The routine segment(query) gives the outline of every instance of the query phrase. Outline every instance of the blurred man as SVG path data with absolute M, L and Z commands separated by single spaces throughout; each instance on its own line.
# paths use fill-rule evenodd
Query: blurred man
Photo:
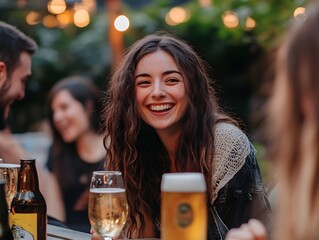
M 10 25 L 0 21 L 0 129 L 5 128 L 5 120 L 8 116 L 11 104 L 16 100 L 24 98 L 25 87 L 25 83 L 31 74 L 31 55 L 36 51 L 37 47 L 36 42 L 14 27 Z
M 23 152 L 22 148 L 17 144 L 15 142 L 12 136 L 6 127 L 6 120 L 8 117 L 12 103 L 16 100 L 24 99 L 25 91 L 25 84 L 31 74 L 31 56 L 37 49 L 37 45 L 34 40 L 27 36 L 16 28 L 4 22 L 0 22 L 0 132 L 0 158 L 3 158 L 5 162 L 19 162 L 18 156 L 22 154 Z

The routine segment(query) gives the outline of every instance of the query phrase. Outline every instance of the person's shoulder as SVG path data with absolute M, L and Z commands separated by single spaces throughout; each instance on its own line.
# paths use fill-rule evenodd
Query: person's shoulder
M 214 156 L 214 161 L 213 186 L 215 186 L 212 196 L 212 203 L 214 202 L 220 189 L 222 189 L 235 175 L 244 165 L 247 157 L 250 151 L 250 143 L 247 137 L 241 129 L 234 125 L 230 123 L 222 122 L 218 122 L 215 127 Z
M 218 143 L 218 142 L 225 143 L 225 142 L 230 144 L 231 145 L 236 145 L 246 149 L 249 148 L 249 140 L 245 133 L 238 127 L 233 124 L 225 122 L 221 122 L 216 124 L 215 133 L 215 142 Z

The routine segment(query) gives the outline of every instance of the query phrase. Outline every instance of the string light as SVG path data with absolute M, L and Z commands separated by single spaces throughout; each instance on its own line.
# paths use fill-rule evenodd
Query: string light
M 47 7 L 48 11 L 53 14 L 59 14 L 63 13 L 66 9 L 66 4 L 64 0 L 52 0 L 48 2 Z
M 212 0 L 199 0 L 199 3 L 201 7 L 208 7 L 212 5 Z
M 299 7 L 295 9 L 294 13 L 294 17 L 297 17 L 305 13 L 305 8 L 303 7 Z
M 238 27 L 239 23 L 239 20 L 235 12 L 229 11 L 227 11 L 222 17 L 224 25 L 228 28 L 230 29 L 234 29 Z
M 84 9 L 81 9 L 77 10 L 74 14 L 74 18 L 73 16 L 74 22 L 74 23 L 77 27 L 81 27 L 82 28 L 87 26 L 90 22 L 90 17 L 88 11 Z
M 115 29 L 121 32 L 122 32 L 126 31 L 129 27 L 130 26 L 130 22 L 128 18 L 124 15 L 121 15 L 119 16 L 115 19 L 114 24 Z
M 66 11 L 62 13 L 57 15 L 56 17 L 61 27 L 65 27 L 66 26 L 72 22 L 73 13 L 74 12 L 70 10 L 66 10 Z
M 255 28 L 256 24 L 256 22 L 253 18 L 249 17 L 246 19 L 245 26 L 245 27 L 247 30 L 251 30 Z
M 40 17 L 39 13 L 35 12 L 36 11 L 32 11 L 28 13 L 26 17 L 26 22 L 30 25 L 37 25 L 35 24 L 39 23 L 39 17 Z
M 44 17 L 42 21 L 43 25 L 48 28 L 53 28 L 57 27 L 59 23 L 58 22 L 55 16 L 51 15 L 48 15 Z
M 167 24 L 173 26 L 180 24 L 189 20 L 190 16 L 189 12 L 184 8 L 182 7 L 174 7 L 167 13 L 165 19 Z

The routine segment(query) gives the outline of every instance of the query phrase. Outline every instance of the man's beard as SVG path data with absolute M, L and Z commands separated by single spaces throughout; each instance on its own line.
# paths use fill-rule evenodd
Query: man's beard
M 7 127 L 6 120 L 7 120 L 5 114 L 6 116 L 6 101 L 5 97 L 6 93 L 10 87 L 11 83 L 10 79 L 8 78 L 7 78 L 4 84 L 0 90 L 0 131 Z

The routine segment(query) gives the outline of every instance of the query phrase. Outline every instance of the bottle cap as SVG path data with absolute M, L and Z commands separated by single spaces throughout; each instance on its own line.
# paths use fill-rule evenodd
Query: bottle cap
M 34 158 L 22 157 L 24 158 L 20 158 L 20 162 L 24 162 L 31 163 L 36 161 L 36 159 Z

